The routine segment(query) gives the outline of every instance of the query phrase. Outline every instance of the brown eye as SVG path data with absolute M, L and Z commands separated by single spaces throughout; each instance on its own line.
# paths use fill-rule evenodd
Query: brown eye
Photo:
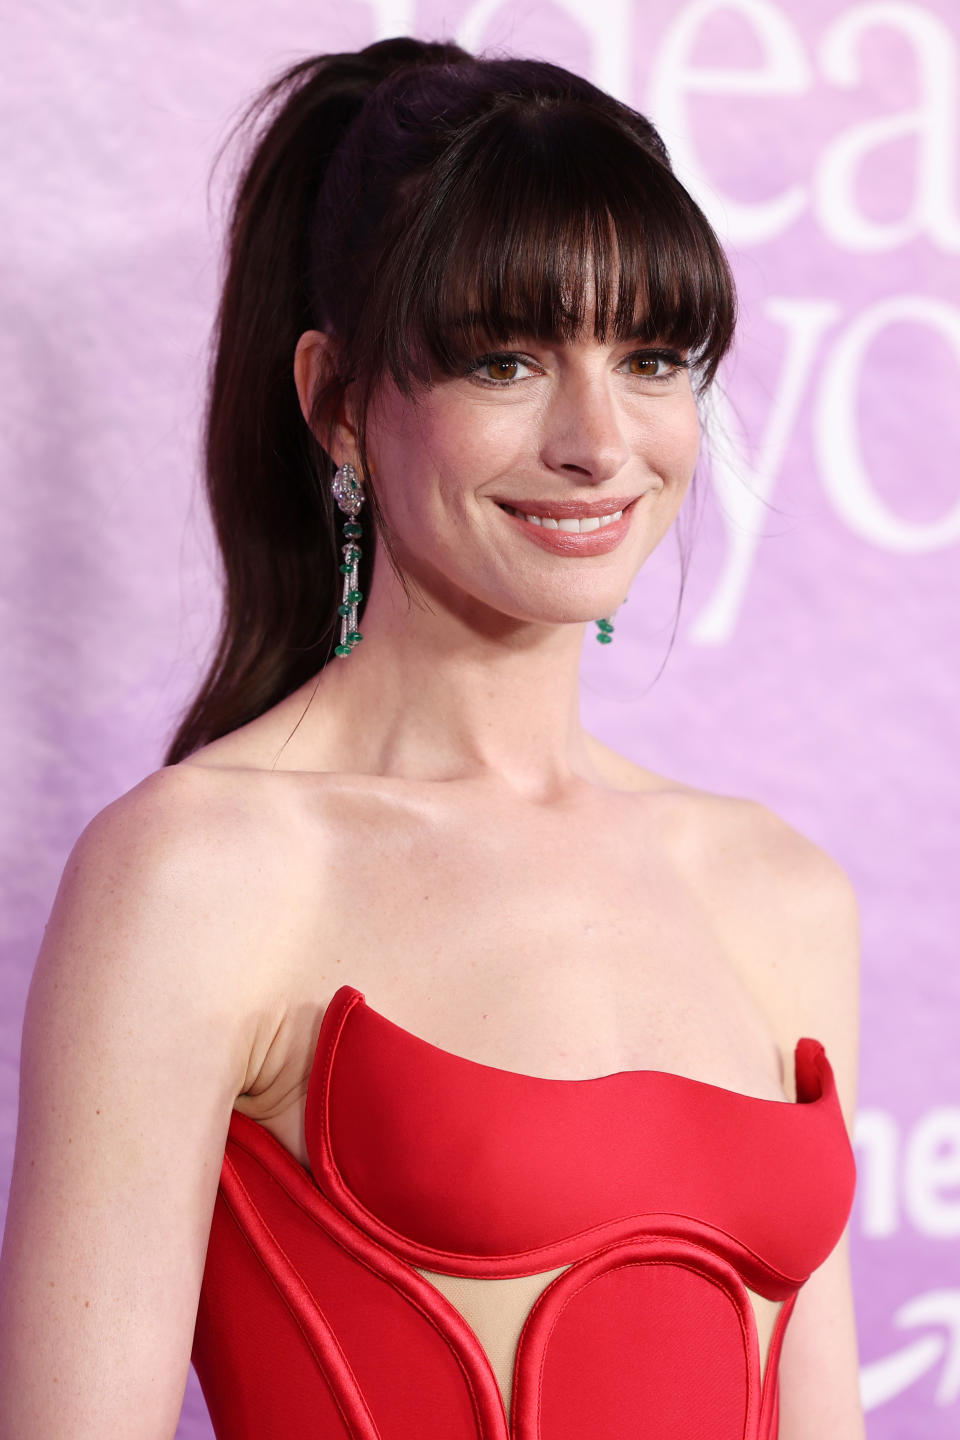
M 634 355 L 629 360 L 630 373 L 643 376 L 656 377 L 657 366 L 661 363 L 661 357 Z
M 495 357 L 484 362 L 482 368 L 488 374 L 488 378 L 500 381 L 515 379 L 518 363 L 515 359 L 504 357 Z
M 629 374 L 639 377 L 647 378 L 656 383 L 668 384 L 676 380 L 681 372 L 689 368 L 689 361 L 681 353 L 671 350 L 656 352 L 639 352 L 627 357 L 623 363 L 627 364 Z M 657 373 L 657 367 L 662 364 L 665 368 L 661 373 Z

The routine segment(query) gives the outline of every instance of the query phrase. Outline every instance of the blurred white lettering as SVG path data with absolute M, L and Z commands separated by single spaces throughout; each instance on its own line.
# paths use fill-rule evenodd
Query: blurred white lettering
M 897 1171 L 899 1160 L 899 1131 L 895 1120 L 889 1113 L 878 1108 L 864 1108 L 856 1113 L 853 1142 L 857 1155 L 857 1194 L 860 1210 L 860 1231 L 866 1236 L 875 1238 L 894 1234 L 898 1228 Z
M 895 1234 L 900 1227 L 901 1184 L 904 1211 L 914 1230 L 932 1239 L 953 1239 L 960 1235 L 960 1106 L 942 1105 L 925 1113 L 913 1125 L 902 1143 L 897 1121 L 887 1110 L 866 1107 L 856 1113 L 852 1142 L 857 1156 L 857 1201 L 860 1231 L 865 1237 L 882 1238 Z
M 813 434 L 822 482 L 837 512 L 855 534 L 888 551 L 912 553 L 944 549 L 960 540 L 960 502 L 940 520 L 926 523 L 906 520 L 892 512 L 875 491 L 860 454 L 857 430 L 857 395 L 859 379 L 870 343 L 886 326 L 903 321 L 926 325 L 940 331 L 954 348 L 960 364 L 960 312 L 942 302 L 920 295 L 900 295 L 880 302 L 859 313 L 833 343 L 822 368 L 813 418 Z
M 902 3 L 875 3 L 847 11 L 835 20 L 823 37 L 820 60 L 824 77 L 832 84 L 849 89 L 857 85 L 861 75 L 856 47 L 866 31 L 879 25 L 898 29 L 914 51 L 920 102 L 915 109 L 882 116 L 854 126 L 826 146 L 815 177 L 814 192 L 819 224 L 835 244 L 849 250 L 865 252 L 889 251 L 925 234 L 945 250 L 960 251 L 960 228 L 956 213 L 956 160 L 957 52 L 950 30 L 939 17 L 916 6 Z M 855 200 L 857 171 L 865 155 L 910 134 L 916 136 L 916 180 L 914 207 L 898 221 L 882 223 L 864 217 Z
M 927 1113 L 916 1125 L 908 1141 L 905 1170 L 905 1205 L 915 1228 L 927 1235 L 944 1238 L 960 1236 L 960 1107 L 943 1106 Z
M 855 253 L 888 252 L 923 236 L 945 251 L 960 251 L 960 220 L 957 199 L 957 47 L 948 25 L 926 8 L 896 0 L 881 0 L 844 10 L 825 30 L 819 48 L 819 72 L 826 84 L 853 91 L 861 81 L 859 47 L 864 35 L 880 26 L 897 31 L 913 55 L 920 98 L 915 108 L 859 121 L 828 140 L 807 182 L 800 176 L 769 200 L 743 201 L 721 193 L 708 178 L 698 154 L 687 99 L 692 95 L 781 98 L 808 93 L 815 86 L 815 72 L 790 18 L 769 0 L 699 0 L 680 12 L 666 30 L 653 67 L 647 99 L 650 116 L 661 130 L 677 173 L 723 238 L 736 245 L 758 245 L 786 232 L 811 205 L 821 229 L 836 246 Z M 857 201 L 857 178 L 864 159 L 903 137 L 916 137 L 914 202 L 905 215 L 894 221 L 872 220 L 863 213 Z M 694 66 L 690 57 L 701 30 L 713 15 L 732 11 L 750 24 L 764 52 L 762 67 Z
M 812 85 L 812 73 L 798 34 L 787 17 L 767 0 L 701 0 L 681 11 L 666 33 L 654 67 L 647 101 L 651 118 L 661 132 L 677 174 L 719 231 L 736 244 L 757 244 L 785 231 L 808 204 L 808 190 L 797 182 L 769 200 L 746 203 L 718 193 L 705 176 L 695 150 L 685 101 L 688 94 L 774 97 L 805 93 Z M 765 62 L 762 68 L 744 69 L 693 66 L 689 59 L 699 31 L 709 17 L 724 10 L 736 12 L 752 25 L 763 47 Z
M 712 483 L 719 500 L 727 541 L 724 563 L 710 599 L 691 626 L 692 640 L 702 644 L 723 644 L 732 636 L 743 604 L 761 534 L 756 522 L 773 491 L 795 427 L 809 377 L 825 332 L 840 313 L 839 305 L 828 301 L 775 298 L 768 301 L 764 312 L 785 327 L 786 343 L 772 402 L 755 461 L 749 457 L 747 437 L 721 391 L 712 391 L 706 421 Z M 717 420 L 720 434 L 715 435 L 711 420 Z

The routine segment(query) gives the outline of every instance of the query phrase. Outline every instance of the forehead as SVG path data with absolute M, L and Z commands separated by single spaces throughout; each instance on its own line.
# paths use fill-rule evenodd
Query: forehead
M 396 269 L 391 261 L 381 273 L 382 283 L 393 282 L 378 311 L 388 367 L 400 385 L 436 370 L 454 375 L 478 353 L 522 335 L 566 344 L 588 335 L 605 344 L 630 339 L 665 343 L 716 363 L 732 335 L 733 289 L 718 246 L 703 217 L 666 167 L 649 157 L 639 164 L 635 149 L 612 143 L 579 159 L 554 143 L 515 156 L 509 149 L 498 153 L 496 167 L 485 150 L 460 181 L 422 204 L 415 224 L 397 237 Z

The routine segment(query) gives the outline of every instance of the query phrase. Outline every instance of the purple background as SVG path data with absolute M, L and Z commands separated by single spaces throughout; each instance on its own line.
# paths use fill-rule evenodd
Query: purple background
M 4 902 L 0 980 L 0 1203 L 6 1200 L 15 1129 L 19 1035 L 28 978 L 66 855 L 92 814 L 158 766 L 176 712 L 197 681 L 215 624 L 213 548 L 199 492 L 197 455 L 205 348 L 216 301 L 225 174 L 206 192 L 212 157 L 239 107 L 281 67 L 302 56 L 404 32 L 553 59 L 584 73 L 652 115 L 682 177 L 710 214 L 734 262 L 744 308 L 739 345 L 725 372 L 717 435 L 678 640 L 659 680 L 678 584 L 677 546 L 669 538 L 637 578 L 612 647 L 585 646 L 583 723 L 636 760 L 714 790 L 758 797 L 841 860 L 857 887 L 863 918 L 863 1019 L 852 1262 L 870 1440 L 943 1440 L 960 1432 L 960 1066 L 957 959 L 960 815 L 958 740 L 958 418 L 960 199 L 957 146 L 960 12 L 953 0 L 858 5 L 797 0 L 653 4 L 651 0 L 568 0 L 564 3 L 228 3 L 120 6 L 77 0 L 8 10 L 4 22 L 1 377 L 3 401 L 4 695 L 2 717 Z M 192 1373 L 178 1435 L 194 1440 L 211 1435 Z

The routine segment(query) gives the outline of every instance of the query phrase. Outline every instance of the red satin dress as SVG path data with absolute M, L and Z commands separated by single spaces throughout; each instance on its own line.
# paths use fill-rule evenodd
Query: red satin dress
M 200 1297 L 192 1358 L 218 1440 L 775 1440 L 778 1428 L 778 1356 L 799 1289 L 839 1242 L 852 1204 L 857 1173 L 826 1052 L 816 1039 L 800 1038 L 795 1053 L 797 1103 L 765 1100 L 667 1072 L 636 1069 L 578 1081 L 533 1077 L 482 1064 L 443 1050 L 379 1015 L 355 988 L 344 984 L 324 1012 L 308 1089 L 305 1124 L 312 1175 L 260 1124 L 236 1111 L 231 1118 Z M 763 1369 L 748 1287 L 781 1304 Z

